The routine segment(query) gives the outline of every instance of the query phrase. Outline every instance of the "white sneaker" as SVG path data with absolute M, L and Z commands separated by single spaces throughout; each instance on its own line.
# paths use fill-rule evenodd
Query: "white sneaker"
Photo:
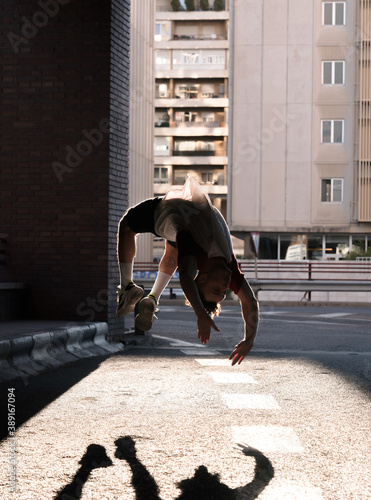
M 138 308 L 138 313 L 135 318 L 135 327 L 142 331 L 149 331 L 152 327 L 157 307 L 155 300 L 149 297 L 144 297 L 140 302 Z
M 116 313 L 119 318 L 125 316 L 134 310 L 136 304 L 142 297 L 145 291 L 140 287 L 133 283 L 133 285 L 129 288 L 123 290 L 119 285 L 117 292 L 117 309 Z

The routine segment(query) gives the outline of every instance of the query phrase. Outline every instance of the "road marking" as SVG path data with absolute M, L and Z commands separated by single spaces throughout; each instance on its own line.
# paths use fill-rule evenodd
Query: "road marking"
M 153 338 L 155 338 L 168 341 L 172 347 L 183 347 L 200 348 L 205 348 L 204 346 L 199 344 L 200 343 L 194 343 L 181 340 L 177 339 L 171 339 L 173 338 L 157 335 L 152 335 Z
M 245 373 L 238 373 L 216 372 L 209 372 L 209 374 L 213 379 L 216 383 L 223 384 L 257 384 L 253 377 Z
M 288 500 L 323 500 L 323 497 L 320 488 L 309 485 L 301 485 L 294 482 L 286 481 L 281 481 L 277 484 L 274 482 L 270 483 L 262 493 L 259 497 L 259 500 L 279 500 L 283 499 Z
M 290 313 L 287 311 L 261 311 L 261 315 L 264 316 L 271 315 L 286 314 Z
M 199 358 L 195 359 L 200 365 L 205 366 L 231 366 L 231 361 L 227 359 L 206 359 Z
M 319 314 L 315 315 L 315 317 L 324 318 L 333 318 L 347 316 L 351 315 L 352 313 L 341 312 L 337 312 L 335 313 L 327 313 Z
M 250 394 L 221 394 L 222 398 L 226 404 L 230 409 L 281 409 L 277 402 L 272 395 Z
M 297 453 L 302 453 L 303 451 L 300 441 L 293 428 L 289 427 L 275 426 L 232 426 L 233 442 L 251 446 L 262 452 Z
M 358 351 L 360 352 L 352 351 L 336 351 L 314 350 L 282 349 L 268 348 L 264 349 L 260 348 L 254 348 L 250 353 L 263 353 L 270 354 L 268 353 L 274 354 L 278 353 L 279 354 L 283 353 L 288 354 L 311 355 L 315 354 L 318 355 L 327 355 L 331 356 L 342 355 L 340 356 L 347 355 L 356 355 L 369 356 L 371 355 L 371 351 Z
M 205 348 L 201 347 L 194 349 L 191 348 L 187 349 L 180 349 L 181 352 L 189 356 L 205 355 L 208 356 L 221 355 L 220 351 Z

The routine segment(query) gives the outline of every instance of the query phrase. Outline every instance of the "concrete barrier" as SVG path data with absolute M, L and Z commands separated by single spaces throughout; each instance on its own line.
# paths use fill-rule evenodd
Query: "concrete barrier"
M 10 365 L 9 360 L 11 354 L 12 346 L 10 340 L 2 340 L 0 343 L 0 381 L 3 382 L 9 381 L 21 376 L 20 371 L 14 367 Z M 23 376 L 26 373 L 22 372 Z
M 108 355 L 109 353 L 94 343 L 94 338 L 96 334 L 96 325 L 88 325 L 83 328 L 82 335 L 81 334 L 80 344 L 84 351 L 88 351 L 95 355 Z
M 67 345 L 68 337 L 67 330 L 63 329 L 59 330 L 53 331 L 51 332 L 51 343 L 48 350 L 51 356 L 55 358 L 63 364 L 76 361 L 81 358 L 71 353 L 67 352 Z
M 96 345 L 102 348 L 108 352 L 113 354 L 114 353 L 120 352 L 124 350 L 124 346 L 121 342 L 109 343 L 107 340 L 108 328 L 106 323 L 96 323 L 96 333 L 93 340 Z
M 31 352 L 33 348 L 33 340 L 32 336 L 28 336 L 22 338 L 12 339 L 11 342 L 12 347 L 10 360 L 10 364 L 18 370 L 20 370 L 28 375 L 36 375 L 46 369 L 31 359 Z
M 23 378 L 26 382 L 29 377 L 53 369 L 78 360 L 95 356 L 107 356 L 124 350 L 124 345 L 120 343 L 110 344 L 106 339 L 108 327 L 105 322 L 99 323 L 87 323 L 79 326 L 73 325 L 51 331 L 45 331 L 8 340 L 0 340 L 0 382 L 5 382 L 19 378 Z
M 42 366 L 46 369 L 56 368 L 63 365 L 63 362 L 50 354 L 49 349 L 52 343 L 52 336 L 50 332 L 46 332 L 33 335 L 33 347 L 30 355 L 31 359 Z
M 76 326 L 72 326 L 67 329 L 67 344 L 66 348 L 67 352 L 76 356 L 79 358 L 88 358 L 93 356 L 96 354 L 89 350 L 82 347 L 80 341 L 84 331 L 84 327 Z

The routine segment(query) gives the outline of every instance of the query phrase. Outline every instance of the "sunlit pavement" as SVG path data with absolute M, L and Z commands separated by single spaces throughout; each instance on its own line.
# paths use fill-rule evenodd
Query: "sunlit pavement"
M 0 450 L 2 498 L 33 499 L 37 498 L 134 499 L 218 498 L 265 499 L 371 499 L 370 439 L 371 316 L 367 309 L 347 308 L 262 308 L 262 319 L 259 337 L 254 350 L 240 366 L 231 367 L 226 358 L 242 334 L 242 324 L 237 307 L 226 308 L 216 321 L 223 332 L 215 333 L 207 346 L 200 345 L 196 339 L 194 314 L 186 308 L 165 306 L 160 309 L 151 337 L 122 353 L 106 358 L 88 359 L 31 379 L 27 386 L 21 380 L 14 384 L 15 408 L 18 429 L 14 438 L 3 439 Z M 8 397 L 8 383 L 1 393 L 2 404 Z M 16 470 L 15 480 L 8 475 Z M 7 414 L 3 405 L 1 415 Z

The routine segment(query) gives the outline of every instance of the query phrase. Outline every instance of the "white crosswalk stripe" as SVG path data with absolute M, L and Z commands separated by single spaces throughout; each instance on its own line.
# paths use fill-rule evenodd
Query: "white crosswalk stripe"
M 337 312 L 335 313 L 331 313 L 317 314 L 316 317 L 323 318 L 331 318 L 342 317 L 351 315 L 351 313 L 343 312 Z
M 263 452 L 296 453 L 303 453 L 303 448 L 293 428 L 289 427 L 273 426 L 232 426 L 233 442 L 249 445 Z
M 254 378 L 249 375 L 245 373 L 239 373 L 217 372 L 209 372 L 209 374 L 217 384 L 256 384 L 258 383 Z
M 198 356 L 196 355 L 205 356 L 209 356 L 222 355 L 219 351 L 211 349 L 202 348 L 198 348 L 194 349 L 192 348 L 189 348 L 185 349 L 180 349 L 181 352 L 187 355 L 192 356 Z
M 231 427 L 232 438 L 235 443 L 249 446 L 258 450 L 262 453 L 293 454 L 303 454 L 304 449 L 294 429 L 290 426 L 268 425 L 261 425 L 239 426 L 235 425 Z M 320 488 L 307 484 L 302 484 L 292 481 L 282 480 L 275 478 L 259 496 L 259 500 L 303 500 L 324 500 Z M 248 373 L 235 371 L 240 367 L 231 367 L 231 362 L 224 358 L 206 358 L 196 357 L 195 361 L 206 368 L 215 367 L 228 367 L 233 370 L 208 371 L 208 375 L 218 384 L 224 385 L 223 389 L 234 384 L 250 384 L 258 385 L 259 383 Z M 230 410 L 281 410 L 279 404 L 271 394 L 241 393 L 231 393 L 221 392 L 221 399 Z
M 229 366 L 227 367 L 231 366 L 231 361 L 227 360 L 229 359 L 222 358 L 224 359 L 220 359 L 214 358 L 216 359 L 209 359 L 197 358 L 195 359 L 200 365 L 205 366 Z
M 254 394 L 222 394 L 222 399 L 230 409 L 280 409 L 280 407 L 276 401 L 271 395 Z
M 288 481 L 278 482 L 280 483 L 276 485 L 274 481 L 257 497 L 260 500 L 323 500 L 323 497 L 321 493 L 320 488 L 309 485 L 301 485 L 294 482 Z

